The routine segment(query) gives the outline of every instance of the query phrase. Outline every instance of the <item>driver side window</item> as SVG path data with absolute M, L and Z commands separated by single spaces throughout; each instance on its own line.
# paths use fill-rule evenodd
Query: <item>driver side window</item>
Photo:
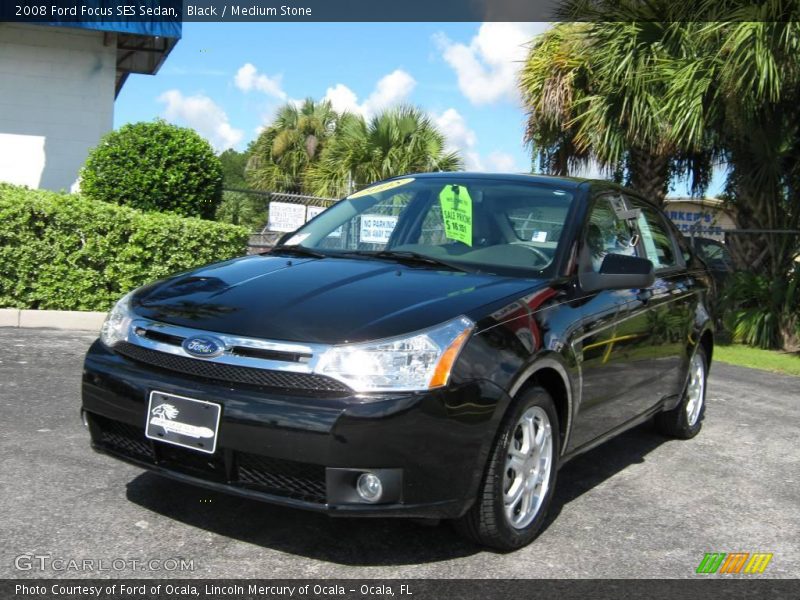
M 591 258 L 593 272 L 599 272 L 604 258 L 609 254 L 620 254 L 630 256 L 639 256 L 637 248 L 638 237 L 635 229 L 628 220 L 619 217 L 617 213 L 620 208 L 625 209 L 624 202 L 620 196 L 613 196 L 607 195 L 597 199 L 590 214 L 585 232 L 585 243 Z

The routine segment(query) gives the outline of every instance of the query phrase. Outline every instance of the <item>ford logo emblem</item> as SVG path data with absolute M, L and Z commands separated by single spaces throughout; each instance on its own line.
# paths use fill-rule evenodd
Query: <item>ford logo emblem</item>
M 185 352 L 192 356 L 200 358 L 212 358 L 220 355 L 225 351 L 225 346 L 223 342 L 211 336 L 193 336 L 183 340 L 182 347 Z

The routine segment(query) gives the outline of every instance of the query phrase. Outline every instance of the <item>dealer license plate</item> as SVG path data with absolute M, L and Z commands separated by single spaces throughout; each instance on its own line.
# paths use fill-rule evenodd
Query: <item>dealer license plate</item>
M 147 438 L 211 454 L 215 451 L 221 411 L 221 405 L 158 391 L 152 391 L 149 398 L 146 428 L 145 433 Z

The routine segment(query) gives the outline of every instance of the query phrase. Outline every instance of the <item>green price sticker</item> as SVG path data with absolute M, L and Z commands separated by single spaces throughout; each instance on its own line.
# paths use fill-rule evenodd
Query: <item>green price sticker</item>
M 439 195 L 445 230 L 445 236 L 449 239 L 462 242 L 468 246 L 472 246 L 472 200 L 466 187 L 455 185 L 447 185 L 442 190 Z

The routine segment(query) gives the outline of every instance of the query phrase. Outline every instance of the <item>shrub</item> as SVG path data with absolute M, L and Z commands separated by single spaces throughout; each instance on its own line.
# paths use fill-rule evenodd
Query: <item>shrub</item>
M 144 212 L 67 194 L 59 194 L 0 184 L 0 307 L 81 310 L 106 310 L 126 292 L 145 283 L 194 267 L 244 254 L 248 236 L 247 230 L 240 227 L 178 216 Z
M 92 150 L 81 172 L 81 190 L 86 196 L 96 200 L 129 206 L 143 210 L 175 213 L 180 215 L 212 218 L 221 199 L 222 187 L 222 165 L 208 142 L 193 130 L 172 125 L 160 120 L 126 125 L 104 136 L 99 145 Z
M 792 349 L 797 343 L 797 339 L 800 334 L 800 265 L 795 264 L 785 278 L 772 279 L 761 274 L 742 272 L 733 274 L 725 285 L 720 302 L 723 312 L 723 322 L 735 341 L 765 349 Z

